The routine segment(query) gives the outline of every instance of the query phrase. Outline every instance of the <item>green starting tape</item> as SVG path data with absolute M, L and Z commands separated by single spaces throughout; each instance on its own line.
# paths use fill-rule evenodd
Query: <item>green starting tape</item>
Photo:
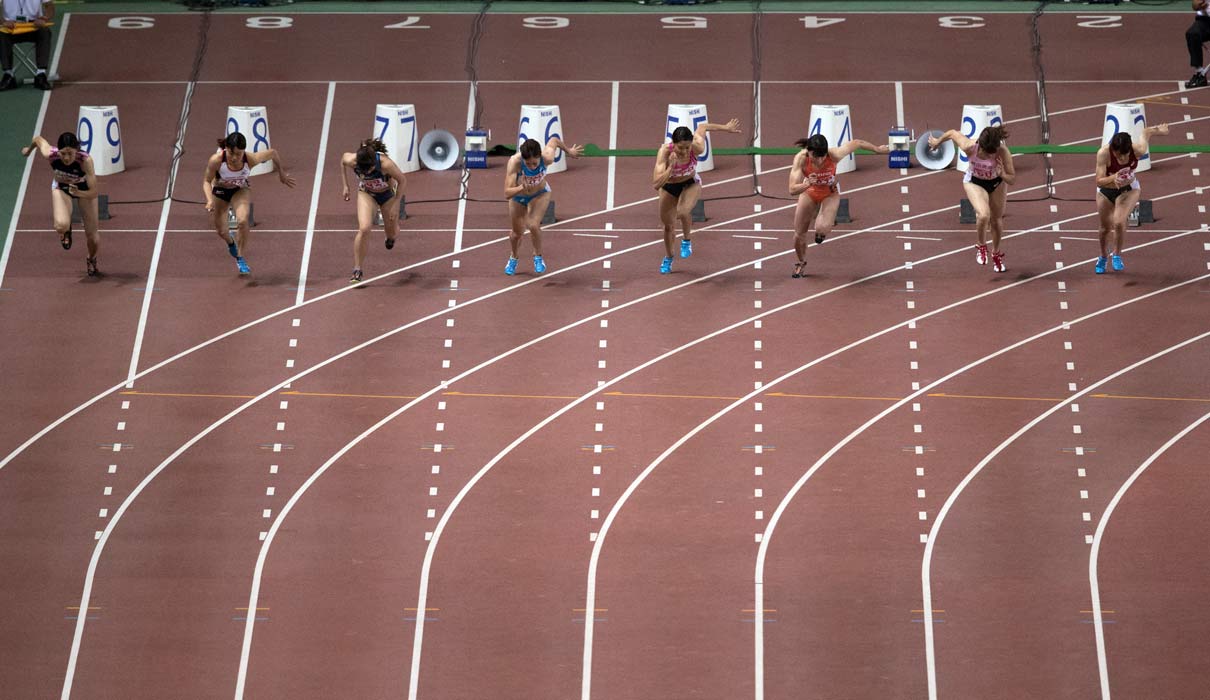
M 1010 151 L 1015 154 L 1095 154 L 1101 146 L 1092 144 L 1067 146 L 1059 145 L 1036 144 L 1010 147 Z M 801 151 L 796 147 L 766 148 L 745 147 L 747 148 L 714 148 L 713 153 L 720 156 L 736 156 L 759 155 L 793 156 Z M 584 157 L 651 157 L 657 154 L 657 149 L 606 149 L 591 143 L 584 145 Z M 1210 153 L 1210 144 L 1187 144 L 1183 145 L 1151 144 L 1149 150 L 1155 153 Z M 494 152 L 514 153 L 516 148 L 505 145 L 498 145 L 493 148 Z M 857 150 L 857 155 L 884 155 L 865 150 Z

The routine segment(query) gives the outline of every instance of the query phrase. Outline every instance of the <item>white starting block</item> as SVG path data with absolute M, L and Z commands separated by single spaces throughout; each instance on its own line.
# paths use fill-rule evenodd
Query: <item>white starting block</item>
M 664 142 L 667 143 L 671 142 L 673 130 L 681 126 L 686 126 L 691 132 L 695 132 L 699 125 L 708 122 L 707 107 L 703 104 L 668 104 Z M 705 138 L 705 149 L 702 154 L 697 157 L 698 162 L 697 167 L 697 172 L 706 172 L 714 169 L 713 156 L 710 137 L 708 132 Z
M 77 134 L 81 147 L 92 159 L 95 174 L 100 177 L 125 171 L 118 110 L 118 106 L 79 106 Z
M 546 144 L 553 135 L 562 139 L 563 124 L 560 118 L 560 109 L 558 105 L 522 105 L 518 129 L 517 144 L 518 148 L 526 139 L 533 139 L 537 141 L 545 148 Z M 557 149 L 553 163 L 547 166 L 547 174 L 562 172 L 567 169 L 567 159 L 561 149 Z
M 1000 105 L 964 105 L 960 132 L 969 139 L 977 141 L 984 128 L 991 126 L 998 126 L 1003 124 L 1002 110 Z M 963 150 L 957 149 L 957 170 L 965 173 L 969 168 L 969 158 Z
M 848 105 L 811 105 L 809 135 L 821 134 L 827 139 L 829 148 L 837 148 L 854 138 L 852 127 L 850 109 Z M 856 169 L 856 159 L 853 153 L 838 162 L 836 169 L 837 174 L 851 172 Z
M 415 108 L 413 104 L 377 104 L 376 109 L 373 134 L 387 147 L 387 154 L 404 173 L 419 171 L 420 167 L 417 145 L 418 140 Z
M 226 124 L 225 135 L 237 132 L 243 134 L 247 142 L 246 152 L 257 153 L 271 148 L 267 115 L 267 109 L 263 106 L 229 106 Z M 275 168 L 275 162 L 269 161 L 252 168 L 251 175 L 255 176 L 273 172 Z
M 1141 138 L 1146 125 L 1145 109 L 1142 103 L 1111 103 L 1106 105 L 1104 129 L 1101 145 L 1105 146 L 1113 136 L 1121 131 L 1127 131 L 1136 144 Z M 1149 151 L 1139 158 L 1135 172 L 1141 172 L 1151 169 Z

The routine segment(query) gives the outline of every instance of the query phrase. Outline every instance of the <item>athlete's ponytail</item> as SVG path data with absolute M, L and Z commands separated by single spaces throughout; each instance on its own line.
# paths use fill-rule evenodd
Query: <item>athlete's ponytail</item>
M 362 141 L 356 153 L 356 164 L 358 168 L 364 171 L 372 168 L 377 160 L 377 154 L 387 154 L 387 148 L 381 140 L 371 138 Z
M 801 138 L 794 143 L 799 148 L 804 148 L 817 158 L 826 156 L 829 148 L 827 138 L 821 134 L 816 134 L 806 138 Z

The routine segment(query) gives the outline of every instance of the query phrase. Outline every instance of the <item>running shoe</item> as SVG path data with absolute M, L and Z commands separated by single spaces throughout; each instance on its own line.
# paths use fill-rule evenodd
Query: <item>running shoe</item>
M 61 237 L 61 244 L 62 248 L 66 250 L 71 248 L 72 244 L 72 237 L 73 231 L 69 224 L 69 227 L 65 233 Z
M 515 257 L 510 257 L 504 269 L 505 275 L 514 275 L 517 267 L 518 261 Z
M 826 238 L 826 234 L 822 234 L 816 233 L 814 239 L 816 244 L 822 244 Z
M 540 274 L 546 272 L 546 265 L 541 255 L 536 255 L 533 257 L 534 269 L 535 273 Z
M 229 240 L 228 247 L 229 254 L 234 258 L 239 258 L 238 248 L 235 241 L 234 234 L 229 233 L 228 240 Z
M 1093 271 L 1097 274 L 1104 274 L 1106 270 L 1107 258 L 1103 257 L 1098 257 Z
M 805 276 L 805 271 L 806 263 L 805 261 L 795 262 L 791 278 L 801 278 Z
M 1185 83 L 1185 87 L 1189 89 L 1207 86 L 1207 79 L 1205 75 L 1200 72 L 1195 72 L 1191 78 Z
M 361 282 L 363 278 L 363 273 L 361 269 L 354 269 L 350 277 L 349 282 L 351 284 L 355 284 Z
M 250 274 L 250 268 L 243 257 L 236 257 L 236 261 L 239 272 L 239 274 L 244 275 Z
M 1004 263 L 1004 252 L 996 252 L 991 255 L 994 272 L 1001 273 L 1006 271 L 1006 267 Z
M 692 254 L 692 244 L 691 240 L 683 239 L 680 246 L 680 258 L 689 258 Z
M 94 277 L 99 275 L 96 257 L 88 257 L 86 260 L 87 276 Z
M 395 238 L 385 238 L 385 248 L 389 250 L 393 249 L 395 242 Z
M 1124 264 L 1120 255 L 1118 254 L 1113 254 L 1111 257 L 1111 261 L 1112 269 L 1116 271 L 1122 271 L 1124 268 Z
M 989 255 L 987 246 L 979 243 L 976 247 L 976 262 L 980 265 L 987 265 Z
M 660 267 L 660 274 L 669 274 L 672 268 L 673 258 L 671 257 L 664 257 Z

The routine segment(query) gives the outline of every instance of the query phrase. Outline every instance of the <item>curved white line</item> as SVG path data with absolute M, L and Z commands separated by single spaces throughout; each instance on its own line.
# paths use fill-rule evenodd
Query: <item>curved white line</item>
M 1117 378 L 1185 346 L 1210 337 L 1210 330 L 1166 348 L 1113 373 L 1064 399 L 1023 426 L 984 457 L 963 479 L 947 498 L 934 521 L 929 533 L 922 564 L 923 609 L 924 613 L 929 700 L 937 700 L 936 665 L 932 616 L 931 569 L 931 560 L 937 534 L 949 511 L 967 485 L 979 474 L 988 463 L 1015 441 L 1049 416 L 1097 388 Z M 1203 275 L 1174 286 L 1180 286 L 1205 279 L 1210 275 Z M 1138 298 L 1143 299 L 1173 288 L 1168 287 Z M 1081 321 L 1098 314 L 1093 314 L 1079 319 Z
M 1099 551 L 1105 530 L 1110 518 L 1127 491 L 1149 466 L 1170 448 L 1210 418 L 1210 412 L 1208 412 L 1169 439 L 1140 465 L 1122 485 L 1113 497 L 1100 518 L 1094 535 L 1089 560 L 1089 579 L 1095 632 L 1102 700 L 1110 700 L 1110 691 L 1098 575 L 1098 565 Z

